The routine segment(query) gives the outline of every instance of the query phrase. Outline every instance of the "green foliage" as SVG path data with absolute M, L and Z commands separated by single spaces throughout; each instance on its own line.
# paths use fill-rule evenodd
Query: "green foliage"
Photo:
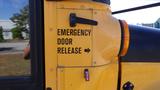
M 3 29 L 4 28 L 0 27 L 0 42 L 2 42 L 4 40 L 3 35 Z
M 16 27 L 20 28 L 22 32 L 23 31 L 28 32 L 28 28 L 29 14 L 29 6 L 27 5 L 21 9 L 19 13 L 12 14 L 14 15 L 9 19 L 14 23 L 15 23 Z
M 20 27 L 16 27 L 11 30 L 13 35 L 13 38 L 16 39 L 23 39 L 22 35 L 21 31 L 22 32 L 21 28 Z

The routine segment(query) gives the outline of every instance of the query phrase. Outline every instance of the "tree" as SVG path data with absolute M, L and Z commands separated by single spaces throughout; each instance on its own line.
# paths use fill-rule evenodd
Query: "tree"
M 0 28 L 0 42 L 2 42 L 4 40 L 3 35 L 3 29 L 1 25 Z
M 14 24 L 15 22 L 16 27 L 14 29 L 13 27 L 13 32 L 16 32 L 13 36 L 15 35 L 15 37 L 21 33 L 23 32 L 21 31 L 27 32 L 25 33 L 29 33 L 28 27 L 29 25 L 29 6 L 27 5 L 21 9 L 20 8 L 20 12 L 18 13 L 13 14 L 13 15 L 10 19 Z M 21 35 L 19 36 L 17 37 L 19 37 L 23 36 Z
M 16 27 L 11 30 L 13 35 L 13 38 L 16 39 L 23 39 L 21 31 L 22 30 L 18 27 Z

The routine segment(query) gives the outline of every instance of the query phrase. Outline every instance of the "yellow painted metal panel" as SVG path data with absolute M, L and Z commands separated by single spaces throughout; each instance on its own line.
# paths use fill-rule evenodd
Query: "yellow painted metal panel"
M 118 20 L 117 20 L 111 16 L 110 8 L 104 4 L 87 2 L 83 2 L 75 1 L 77 2 L 66 1 L 68 2 L 60 1 L 61 2 L 53 1 L 45 1 L 44 5 L 45 35 L 45 63 L 46 87 L 50 87 L 55 90 L 117 90 L 118 70 L 118 63 L 117 56 L 119 51 L 120 45 L 120 40 L 121 36 L 120 27 Z M 98 21 L 98 26 L 95 26 L 79 24 L 75 27 L 69 27 L 69 17 L 70 13 L 75 13 L 79 17 Z M 69 50 L 66 52 L 67 47 L 81 47 L 83 51 L 88 48 L 91 50 L 89 53 L 75 54 L 74 55 L 67 53 L 71 51 Z M 76 33 L 79 30 L 90 30 L 90 35 L 84 36 L 72 36 L 68 35 L 68 30 L 70 34 L 70 30 L 75 30 Z M 89 69 L 90 73 L 91 80 L 88 82 L 84 81 L 83 72 L 85 68 Z M 59 44 L 58 39 L 66 39 L 71 40 L 69 44 Z M 63 30 L 67 31 L 67 35 L 62 35 Z M 59 47 L 63 47 L 63 51 L 59 52 Z
M 160 77 L 159 79 L 160 75 L 160 63 L 148 63 L 132 62 L 126 62 L 122 63 L 122 85 L 128 81 L 132 82 L 133 83 L 135 87 L 134 86 L 134 90 L 160 90 Z
M 112 62 L 112 64 L 96 67 L 85 67 L 79 68 L 81 67 L 77 68 L 59 68 L 58 71 L 58 90 L 117 90 L 118 71 L 118 67 L 117 60 L 114 62 Z M 85 81 L 84 74 L 84 69 L 89 69 L 89 71 L 90 81 Z
M 98 26 L 94 26 L 93 29 L 93 33 L 94 31 L 93 36 L 93 64 L 94 66 L 107 64 L 109 63 L 117 57 L 120 49 L 121 41 L 121 30 L 120 26 L 119 21 L 111 16 L 111 13 L 106 10 L 94 10 L 93 12 L 93 16 L 94 20 L 99 21 Z
M 45 72 L 46 78 L 45 76 L 46 83 L 46 87 L 50 87 L 54 89 L 55 90 L 56 87 L 57 89 L 56 85 L 57 79 L 56 81 L 57 77 L 56 75 L 57 71 L 56 73 L 57 68 L 55 67 L 57 67 L 57 63 L 56 48 L 57 47 L 56 40 L 57 36 L 56 35 L 56 24 L 57 26 L 56 22 L 57 18 L 56 17 L 56 3 L 52 2 L 46 2 L 46 0 L 44 0 L 44 19 L 45 17 L 44 21 L 45 25 L 44 24 L 45 28 L 44 30 L 45 38 Z
M 75 27 L 70 27 L 69 22 L 69 17 L 71 13 L 75 13 L 78 17 L 80 17 L 88 19 L 92 19 L 92 10 L 81 10 L 63 9 L 58 9 L 57 12 L 57 39 L 61 39 L 60 40 L 64 39 L 68 39 L 72 42 L 70 43 L 63 44 L 63 42 L 58 44 L 57 47 L 58 66 L 91 66 L 92 54 L 92 31 L 93 33 L 92 27 L 91 25 L 77 24 L 77 26 Z M 71 51 L 76 51 L 72 49 L 79 48 L 77 51 L 79 51 L 79 53 L 71 53 Z M 84 49 L 90 49 L 91 51 L 89 53 L 84 51 L 86 50 Z M 85 35 L 81 32 L 85 32 L 86 33 Z M 63 52 L 62 50 L 63 48 Z
M 61 1 L 56 4 L 58 5 L 57 8 L 65 9 L 63 8 L 67 9 L 71 9 L 86 10 L 106 10 L 111 13 L 110 6 L 106 4 L 95 2 L 91 1 L 93 0 L 88 1 L 90 0 L 82 0 L 84 1 L 80 0 L 76 0 L 72 1 L 73 0 L 70 0 L 66 1 Z

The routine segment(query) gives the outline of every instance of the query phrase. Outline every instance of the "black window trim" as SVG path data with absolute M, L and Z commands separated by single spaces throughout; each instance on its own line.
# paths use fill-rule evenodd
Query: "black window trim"
M 31 76 L 26 76 L 4 77 L 0 77 L 0 89 L 5 90 L 45 90 L 45 71 L 44 66 L 45 68 L 44 57 L 44 21 L 43 2 L 45 1 L 41 0 L 29 0 L 30 16 L 30 36 L 31 36 L 30 40 L 31 46 Z

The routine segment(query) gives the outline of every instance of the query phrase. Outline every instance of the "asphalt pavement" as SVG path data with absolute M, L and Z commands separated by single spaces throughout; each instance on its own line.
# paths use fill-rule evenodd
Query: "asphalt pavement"
M 19 53 L 23 53 L 23 49 L 27 46 L 28 42 L 3 42 L 5 43 L 0 43 L 0 54 L 12 54 Z

